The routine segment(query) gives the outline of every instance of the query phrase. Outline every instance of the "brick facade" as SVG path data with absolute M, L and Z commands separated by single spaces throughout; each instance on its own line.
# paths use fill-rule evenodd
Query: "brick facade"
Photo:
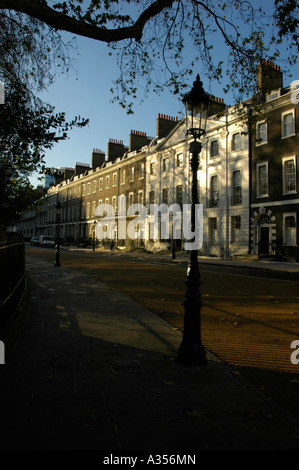
M 234 106 L 227 109 L 220 98 L 219 103 L 224 111 L 223 115 L 210 115 L 202 146 L 198 179 L 199 203 L 203 205 L 203 244 L 200 254 L 230 258 L 243 255 L 272 256 L 282 260 L 298 261 L 298 175 L 297 164 L 299 144 L 299 117 L 298 100 L 294 100 L 294 91 L 289 87 L 283 88 L 281 69 L 270 63 L 264 62 L 258 65 L 257 85 L 258 96 L 263 103 L 263 112 L 257 120 L 254 131 L 243 124 Z M 119 246 L 142 246 L 153 251 L 169 247 L 171 240 L 161 237 L 157 241 L 152 238 L 149 228 L 151 221 L 150 204 L 190 204 L 191 180 L 189 142 L 186 138 L 184 119 L 180 121 L 167 115 L 159 114 L 156 121 L 156 137 L 152 138 L 140 131 L 132 130 L 129 136 L 129 145 L 125 146 L 122 140 L 109 139 L 106 154 L 95 148 L 92 153 L 91 166 L 77 163 L 72 176 L 49 188 L 45 196 L 35 204 L 34 209 L 26 212 L 17 229 L 26 236 L 44 234 L 55 236 L 56 216 L 56 206 L 58 199 L 62 206 L 61 235 L 63 239 L 75 243 L 94 236 L 96 221 L 103 220 L 107 221 L 107 238 L 115 238 Z M 106 214 L 99 216 L 101 204 L 110 203 L 119 217 L 119 197 L 125 197 L 126 209 L 133 204 L 141 203 L 147 209 L 147 222 L 142 234 L 136 230 L 136 238 L 129 239 L 125 230 L 118 225 L 120 218 L 113 227 Z M 177 250 L 184 248 L 184 236 L 175 241 Z M 126 229 L 134 218 L 133 214 L 125 218 Z M 250 99 L 244 104 L 244 110 L 250 110 Z

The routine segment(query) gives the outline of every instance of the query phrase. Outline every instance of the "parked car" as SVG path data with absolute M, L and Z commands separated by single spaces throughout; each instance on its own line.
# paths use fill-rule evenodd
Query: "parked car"
M 48 247 L 53 248 L 55 247 L 55 241 L 53 237 L 49 236 L 40 236 L 39 238 L 39 242 L 40 246 Z
M 39 244 L 39 237 L 37 236 L 33 236 L 30 241 L 30 245 L 34 246 L 38 246 Z

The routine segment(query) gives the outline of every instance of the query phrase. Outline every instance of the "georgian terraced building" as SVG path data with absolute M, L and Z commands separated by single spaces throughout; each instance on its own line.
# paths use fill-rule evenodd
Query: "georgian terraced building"
M 299 261 L 298 234 L 298 209 L 299 205 L 298 188 L 298 174 L 297 163 L 299 151 L 299 97 L 298 80 L 293 82 L 291 87 L 283 87 L 283 75 L 278 67 L 265 63 L 259 67 L 267 68 L 273 79 L 273 91 L 264 95 L 263 115 L 256 125 L 256 130 L 252 140 L 252 156 L 250 168 L 251 180 L 251 203 L 250 248 L 252 252 L 262 256 L 274 255 L 277 259 Z M 262 80 L 263 74 L 261 69 L 259 86 L 262 91 L 263 85 Z
M 218 103 L 223 112 L 221 116 L 215 113 L 209 116 L 206 133 L 203 139 L 198 174 L 198 186 L 199 202 L 203 207 L 203 244 L 199 254 L 229 258 L 240 256 L 274 256 L 278 259 L 299 260 L 297 220 L 299 198 L 298 193 L 297 157 L 299 146 L 298 100 L 294 89 L 283 86 L 283 77 L 278 67 L 270 63 L 262 63 L 258 66 L 257 89 L 263 108 L 263 114 L 256 124 L 255 130 L 246 127 L 234 106 L 228 108 L 219 98 Z M 182 228 L 177 223 L 173 231 L 173 213 L 169 212 L 169 237 L 162 236 L 161 214 L 174 203 L 181 207 L 190 202 L 191 182 L 189 143 L 185 135 L 185 121 L 159 113 L 156 122 L 156 137 L 148 137 L 145 132 L 131 131 L 128 146 L 114 139 L 109 139 L 107 154 L 94 148 L 91 165 L 76 164 L 72 175 L 54 184 L 36 204 L 25 212 L 17 228 L 27 239 L 34 235 L 45 234 L 55 236 L 56 224 L 56 206 L 58 199 L 62 206 L 61 233 L 63 239 L 76 243 L 85 238 L 93 237 L 100 207 L 103 203 L 113 205 L 116 217 L 120 212 L 119 203 L 124 196 L 127 207 L 139 202 L 147 209 L 146 223 L 137 229 L 134 237 L 128 237 L 126 231 L 122 231 L 117 217 L 114 225 L 107 220 L 107 238 L 114 238 L 119 246 L 135 247 L 142 245 L 151 252 L 168 247 L 174 242 L 177 249 L 184 249 L 185 240 Z M 161 207 L 157 240 L 151 233 L 152 214 L 150 208 L 153 203 Z M 265 93 L 265 80 L 269 78 L 274 87 L 270 93 Z M 243 111 L 249 115 L 252 111 L 249 100 L 243 103 Z M 127 226 L 136 215 L 125 216 Z

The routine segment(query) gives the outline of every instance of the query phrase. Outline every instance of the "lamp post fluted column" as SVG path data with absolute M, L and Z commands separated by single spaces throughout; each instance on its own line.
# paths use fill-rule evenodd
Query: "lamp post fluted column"
M 198 249 L 191 249 L 190 253 L 186 279 L 185 283 L 187 288 L 183 302 L 184 310 L 184 323 L 183 338 L 177 356 L 177 362 L 183 365 L 203 365 L 207 364 L 206 353 L 201 340 L 201 309 L 202 305 L 200 289 L 200 273 L 198 263 Z M 198 202 L 198 194 L 197 185 L 198 187 L 197 175 L 199 164 L 199 157 L 201 150 L 201 142 L 195 141 L 190 143 L 190 154 L 192 154 L 190 161 L 192 176 L 191 203 L 191 227 L 192 233 L 195 233 L 196 225 L 196 205 Z
M 199 165 L 199 158 L 202 146 L 199 139 L 205 134 L 210 104 L 214 105 L 214 101 L 204 90 L 198 74 L 190 91 L 184 95 L 182 100 L 186 107 L 186 136 L 193 137 L 189 149 L 191 157 L 190 162 L 192 178 L 191 195 L 191 232 L 194 238 L 194 242 L 191 246 L 189 263 L 187 271 L 186 284 L 187 289 L 183 303 L 184 309 L 184 325 L 183 336 L 181 344 L 177 354 L 177 362 L 183 365 L 198 366 L 207 364 L 206 353 L 201 340 L 201 309 L 202 305 L 200 289 L 200 273 L 198 263 L 198 252 L 196 219 L 196 215 L 198 200 L 198 181 L 197 176 Z

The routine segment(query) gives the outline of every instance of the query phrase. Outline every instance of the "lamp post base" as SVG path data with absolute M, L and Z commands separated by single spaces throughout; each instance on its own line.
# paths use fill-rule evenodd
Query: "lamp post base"
M 176 363 L 177 363 L 184 366 L 203 366 L 208 364 L 208 361 L 206 357 L 206 353 L 204 349 L 203 349 L 197 344 L 192 344 L 194 345 L 189 345 L 185 348 L 182 344 L 177 354 Z
M 200 276 L 197 259 L 197 251 L 191 251 L 190 256 L 190 262 L 188 267 L 186 283 L 187 289 L 183 303 L 185 311 L 184 314 L 184 325 L 183 338 L 177 354 L 176 362 L 182 365 L 191 366 L 199 366 L 206 365 L 208 362 L 206 358 L 206 352 L 202 344 L 201 337 L 201 308 L 202 306 L 200 290 Z
M 54 265 L 55 267 L 59 267 L 61 266 L 60 261 L 60 253 L 58 252 L 56 252 L 56 257 Z

